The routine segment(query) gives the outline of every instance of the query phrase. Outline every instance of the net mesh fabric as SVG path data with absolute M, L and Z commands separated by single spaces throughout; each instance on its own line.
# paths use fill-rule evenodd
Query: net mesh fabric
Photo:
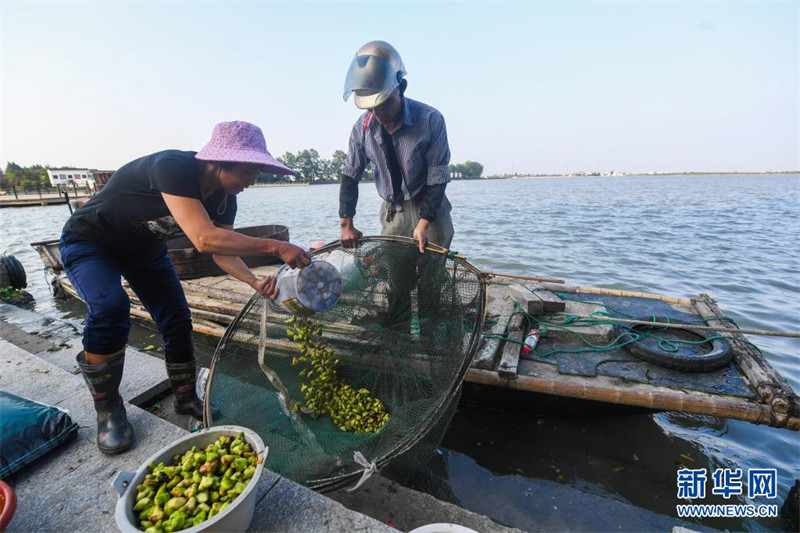
M 290 409 L 293 403 L 303 406 L 302 385 L 310 382 L 299 374 L 305 366 L 291 363 L 298 354 L 298 345 L 286 336 L 289 313 L 274 301 L 254 296 L 227 330 L 214 356 L 206 392 L 206 421 L 208 425 L 237 424 L 256 430 L 270 449 L 266 467 L 314 489 L 336 486 L 360 475 L 364 468 L 352 460 L 357 450 L 380 467 L 412 447 L 424 447 L 427 439 L 442 437 L 427 434 L 446 413 L 476 351 L 485 311 L 485 285 L 479 271 L 462 259 L 448 255 L 443 248 L 419 254 L 415 241 L 396 237 L 373 237 L 362 240 L 356 249 L 344 249 L 337 244 L 327 246 L 312 254 L 314 260 L 322 259 L 337 267 L 342 279 L 342 295 L 337 305 L 310 317 L 322 323 L 322 340 L 336 352 L 338 378 L 357 390 L 364 387 L 384 404 L 390 418 L 377 432 L 357 433 L 340 430 L 329 416 L 313 417 Z M 259 342 L 263 359 L 259 364 Z

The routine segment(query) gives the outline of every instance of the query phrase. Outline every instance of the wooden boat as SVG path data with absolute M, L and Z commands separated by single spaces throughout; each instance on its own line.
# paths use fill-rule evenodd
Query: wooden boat
M 676 411 L 723 417 L 800 431 L 800 400 L 784 378 L 775 371 L 763 355 L 722 312 L 709 295 L 686 299 L 608 289 L 571 286 L 567 284 L 516 279 L 512 276 L 486 273 L 490 277 L 485 334 L 465 381 L 465 394 L 491 402 L 500 397 L 510 397 L 516 402 L 532 397 L 573 398 L 590 405 L 612 405 L 651 410 Z M 732 360 L 714 371 L 694 372 L 671 369 L 640 358 L 622 347 L 607 348 L 618 335 L 616 324 L 644 323 L 646 327 L 653 327 L 652 316 L 664 317 L 673 329 L 724 337 L 732 354 Z M 192 313 L 194 332 L 219 338 L 253 293 L 248 286 L 225 274 L 181 280 Z M 61 268 L 57 240 L 31 243 L 55 276 L 54 283 L 68 294 L 77 298 L 77 294 Z M 526 354 L 519 348 L 530 327 L 516 311 L 521 305 L 544 333 L 534 351 Z M 126 285 L 132 304 L 131 315 L 149 321 L 150 316 L 132 291 Z M 260 276 L 275 274 L 280 265 L 263 265 L 252 269 Z
M 211 254 L 200 253 L 192 244 L 187 236 L 167 241 L 168 253 L 178 273 L 180 279 L 189 279 L 221 275 L 225 272 L 214 262 Z M 236 232 L 252 237 L 265 238 L 289 242 L 289 231 L 287 227 L 280 225 L 261 225 L 256 226 L 237 228 Z M 267 255 L 242 258 L 246 265 L 251 268 L 264 265 L 277 263 L 279 258 Z
M 188 237 L 180 237 L 167 241 L 168 254 L 177 272 L 180 279 L 189 279 L 220 275 L 225 274 L 214 261 L 211 254 L 200 253 L 192 244 Z M 255 226 L 236 228 L 235 232 L 252 237 L 265 238 L 289 242 L 289 231 L 286 226 L 278 225 L 260 225 Z M 62 270 L 58 239 L 31 243 L 32 247 L 39 253 L 46 266 L 52 270 L 58 272 Z M 265 255 L 244 258 L 245 264 L 250 268 L 277 263 L 280 259 L 274 256 Z

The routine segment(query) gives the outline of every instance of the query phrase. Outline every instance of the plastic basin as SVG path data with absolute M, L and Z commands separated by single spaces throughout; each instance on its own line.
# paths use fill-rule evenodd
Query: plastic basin
M 429 524 L 416 528 L 408 533 L 477 533 L 476 531 L 467 527 L 450 523 L 434 523 L 433 524 Z
M 112 484 L 119 494 L 115 512 L 116 524 L 123 533 L 142 532 L 136 525 L 138 521 L 133 509 L 137 493 L 136 486 L 143 482 L 151 463 L 160 463 L 170 464 L 176 454 L 183 454 L 194 446 L 202 449 L 211 444 L 221 435 L 237 436 L 241 432 L 245 440 L 258 455 L 260 461 L 252 478 L 242 494 L 220 513 L 198 525 L 180 531 L 188 533 L 211 532 L 245 532 L 254 514 L 258 482 L 263 472 L 264 464 L 268 451 L 260 437 L 252 430 L 240 426 L 226 425 L 213 427 L 188 435 L 177 440 L 153 454 L 135 472 L 119 471 Z
M 13 517 L 16 507 L 16 498 L 14 490 L 6 483 L 0 480 L 0 532 L 4 531 Z

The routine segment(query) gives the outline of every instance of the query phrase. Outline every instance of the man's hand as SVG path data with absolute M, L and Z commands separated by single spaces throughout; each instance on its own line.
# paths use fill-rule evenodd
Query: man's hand
M 311 261 L 310 256 L 304 250 L 297 246 L 287 242 L 279 241 L 278 249 L 277 253 L 279 258 L 292 268 L 303 268 L 309 265 Z
M 261 279 L 256 278 L 251 282 L 249 283 L 252 288 L 263 296 L 274 300 L 278 295 L 278 290 L 276 285 L 277 279 L 273 276 L 268 276 Z
M 345 248 L 354 248 L 357 246 L 358 242 L 363 236 L 362 232 L 355 228 L 352 222 L 352 218 L 343 218 L 340 223 L 341 229 L 341 234 L 340 238 L 342 246 Z
M 420 253 L 424 253 L 428 240 L 427 233 L 430 222 L 425 219 L 420 219 L 414 230 L 413 234 L 413 238 L 418 241 Z

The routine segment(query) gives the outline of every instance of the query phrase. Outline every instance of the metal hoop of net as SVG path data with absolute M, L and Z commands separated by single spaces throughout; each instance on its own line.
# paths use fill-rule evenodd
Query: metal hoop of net
M 338 242 L 312 252 L 312 261 L 323 260 L 335 266 L 342 278 L 342 295 L 334 308 L 306 317 L 293 317 L 280 303 L 254 295 L 230 325 L 214 353 L 205 394 L 205 425 L 238 424 L 255 430 L 270 448 L 267 468 L 314 489 L 334 488 L 362 474 L 371 462 L 380 469 L 401 454 L 423 444 L 427 434 L 447 412 L 478 347 L 486 307 L 486 278 L 477 268 L 443 248 L 431 245 L 420 255 L 416 241 L 401 237 L 366 237 L 355 248 L 345 249 Z M 353 459 L 357 451 L 363 456 L 358 463 Z

